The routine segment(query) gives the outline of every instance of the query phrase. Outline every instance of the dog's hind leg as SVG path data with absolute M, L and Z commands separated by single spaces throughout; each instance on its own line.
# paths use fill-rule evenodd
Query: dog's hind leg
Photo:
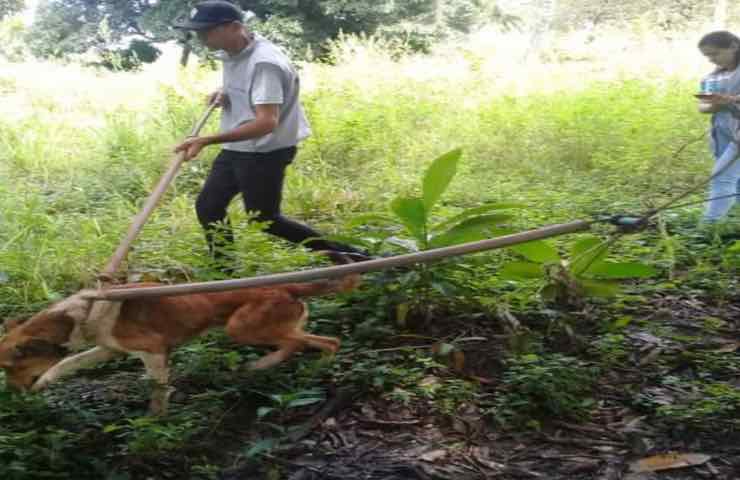
M 339 349 L 341 343 L 339 339 L 332 337 L 320 336 L 306 333 L 302 331 L 297 333 L 304 342 L 310 346 L 331 353 L 336 353 Z
M 303 342 L 297 341 L 287 341 L 278 345 L 279 349 L 264 356 L 250 364 L 248 368 L 256 370 L 270 368 L 286 360 L 295 353 L 303 349 Z
M 169 396 L 171 392 L 169 385 L 169 375 L 168 356 L 165 354 L 154 354 L 143 352 L 136 352 L 135 355 L 141 359 L 145 366 L 148 375 L 154 382 L 149 408 L 151 414 L 156 415 L 161 415 L 166 414 L 168 407 Z
M 86 351 L 66 358 L 61 361 L 45 372 L 35 383 L 32 387 L 33 392 L 43 389 L 51 383 L 82 368 L 86 368 L 101 362 L 106 361 L 121 355 L 122 353 L 99 346 Z

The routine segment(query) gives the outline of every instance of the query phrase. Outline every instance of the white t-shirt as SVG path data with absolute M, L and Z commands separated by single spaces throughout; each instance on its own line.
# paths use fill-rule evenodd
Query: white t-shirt
M 224 132 L 229 131 L 256 118 L 255 109 L 256 105 L 265 104 L 279 105 L 279 122 L 275 130 L 269 134 L 259 138 L 223 144 L 224 149 L 236 151 L 265 153 L 283 148 L 295 146 L 302 140 L 310 135 L 310 128 L 299 100 L 300 86 L 299 77 L 285 54 L 271 42 L 255 34 L 250 45 L 237 55 L 223 57 L 223 89 L 230 101 L 222 110 L 220 130 Z

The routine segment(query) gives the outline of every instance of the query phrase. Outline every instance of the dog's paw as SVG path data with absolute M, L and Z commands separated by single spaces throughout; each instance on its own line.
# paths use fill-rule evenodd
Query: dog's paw
M 167 414 L 169 407 L 169 400 L 170 396 L 176 389 L 163 386 L 156 386 L 153 391 L 149 406 L 149 411 L 152 416 L 162 416 Z
M 52 381 L 51 379 L 44 376 L 43 376 L 37 380 L 31 387 L 30 390 L 33 392 L 37 392 L 44 389 L 48 387 L 48 386 Z

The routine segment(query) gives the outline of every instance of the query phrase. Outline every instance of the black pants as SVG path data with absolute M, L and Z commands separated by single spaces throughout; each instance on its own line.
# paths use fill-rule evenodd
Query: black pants
M 256 153 L 222 150 L 216 158 L 208 177 L 196 201 L 196 212 L 199 220 L 205 231 L 210 251 L 214 257 L 221 257 L 222 247 L 233 243 L 233 232 L 227 220 L 227 208 L 232 199 L 241 192 L 245 209 L 257 213 L 256 220 L 271 222 L 266 232 L 298 244 L 311 237 L 321 237 L 319 233 L 307 226 L 290 219 L 282 215 L 280 209 L 285 170 L 295 157 L 297 150 L 295 146 L 266 153 Z M 313 250 L 335 250 L 357 252 L 353 247 L 322 240 L 310 240 L 303 245 Z

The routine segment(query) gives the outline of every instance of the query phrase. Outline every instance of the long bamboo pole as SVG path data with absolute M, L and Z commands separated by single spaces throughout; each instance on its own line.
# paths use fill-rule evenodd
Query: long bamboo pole
M 165 286 L 119 289 L 114 288 L 97 291 L 88 295 L 87 298 L 102 300 L 119 300 L 202 293 L 219 292 L 247 288 L 297 282 L 306 282 L 320 279 L 342 277 L 347 275 L 397 267 L 418 263 L 431 262 L 445 258 L 500 248 L 565 234 L 588 230 L 593 222 L 585 221 L 575 221 L 568 223 L 548 226 L 533 230 L 486 240 L 391 257 L 344 265 L 320 268 L 309 270 L 274 274 L 249 278 L 209 282 L 191 283 Z
M 153 191 L 147 199 L 141 210 L 133 220 L 126 235 L 119 245 L 102 272 L 98 274 L 98 279 L 104 282 L 110 281 L 127 255 L 131 246 L 166 190 L 176 175 L 185 159 L 185 152 L 180 152 L 174 156 L 166 172 L 164 173 Z M 216 106 L 216 103 L 211 103 L 194 126 L 189 136 L 197 136 L 207 121 Z

